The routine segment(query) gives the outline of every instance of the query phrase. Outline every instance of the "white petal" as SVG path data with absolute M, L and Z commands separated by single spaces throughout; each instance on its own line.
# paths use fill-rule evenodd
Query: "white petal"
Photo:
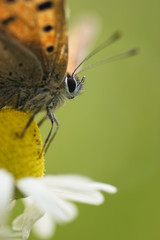
M 96 190 L 103 191 L 108 193 L 113 194 L 117 192 L 117 188 L 114 186 L 109 184 L 97 182 L 92 182 L 94 183 L 90 183 L 91 188 L 95 189 Z
M 46 214 L 36 222 L 33 229 L 36 235 L 41 238 L 51 238 L 53 235 L 55 231 L 55 227 L 56 227 L 54 222 L 48 214 Z
M 44 181 L 52 184 L 53 183 L 54 185 L 58 184 L 56 185 L 60 185 L 62 184 L 63 186 L 67 185 L 65 186 L 71 185 L 71 186 L 75 183 L 77 184 L 78 182 L 81 186 L 84 182 L 85 183 L 93 181 L 89 178 L 88 177 L 76 174 L 61 174 L 57 175 L 46 175 L 43 179 Z
M 77 213 L 77 209 L 74 204 L 70 203 L 67 202 L 59 198 L 48 190 L 45 185 L 41 179 L 29 178 L 25 178 L 18 181 L 17 185 L 22 192 L 27 196 L 31 196 L 35 205 L 43 212 L 45 213 L 46 212 L 52 216 L 55 221 L 61 223 L 73 220 L 76 217 Z
M 31 230 L 34 224 L 37 220 L 43 216 L 43 214 L 40 210 L 35 207 L 35 205 L 28 205 L 25 210 L 23 214 L 19 215 L 13 222 L 12 225 L 14 230 L 17 231 L 22 231 L 23 240 L 28 239 Z
M 8 211 L 12 211 L 16 204 L 16 200 L 13 200 L 9 202 L 8 207 Z
M 104 199 L 103 195 L 100 192 L 100 190 L 105 191 L 110 193 L 115 191 L 115 187 L 112 186 L 107 184 L 95 182 L 88 178 L 82 176 L 76 175 L 58 175 L 56 176 L 45 176 L 43 179 L 44 183 L 48 186 L 48 188 L 58 196 L 64 199 L 68 200 L 77 201 L 85 203 L 97 205 L 102 203 Z
M 102 194 L 100 192 L 92 190 L 91 188 L 87 190 L 82 190 L 77 188 L 77 189 L 69 189 L 58 188 L 54 188 L 52 191 L 59 197 L 63 199 L 71 201 L 75 201 L 83 203 L 97 205 L 101 204 L 104 200 L 104 198 Z
M 4 222 L 7 214 L 8 210 L 7 208 L 10 200 L 13 195 L 14 180 L 12 175 L 10 173 L 3 169 L 0 169 L 0 223 Z
M 0 239 L 3 240 L 22 240 L 22 234 L 20 233 L 14 232 L 9 229 L 10 228 L 4 227 L 0 227 Z

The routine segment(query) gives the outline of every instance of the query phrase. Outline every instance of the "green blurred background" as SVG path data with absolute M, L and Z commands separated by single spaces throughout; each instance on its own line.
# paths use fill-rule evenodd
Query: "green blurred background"
M 58 226 L 54 238 L 56 240 L 68 239 L 73 240 L 77 239 L 89 240 L 105 239 L 114 240 L 143 240 L 160 239 L 160 195 L 159 191 L 160 175 L 159 171 L 160 165 L 160 146 L 160 101 L 159 97 L 160 81 L 160 33 L 159 29 L 160 17 L 160 1 L 138 0 L 131 1 L 123 0 L 116 1 L 110 0 L 88 0 L 74 1 L 68 0 L 68 5 L 71 11 L 70 26 L 78 14 L 95 13 L 101 18 L 102 30 L 96 43 L 99 44 L 117 29 L 121 29 L 125 33 L 124 37 L 115 44 L 97 55 L 92 62 L 111 56 L 138 45 L 142 51 L 137 56 L 96 68 L 85 73 L 86 77 L 85 92 L 79 97 L 66 103 L 56 114 L 61 126 L 58 135 L 46 155 L 46 174 L 71 173 L 77 173 L 89 176 L 96 180 L 113 184 L 118 187 L 119 192 L 115 195 L 105 195 L 106 201 L 102 206 L 96 207 L 79 204 L 79 217 L 72 223 L 62 226 Z M 41 129 L 44 139 L 50 127 L 50 123 L 46 122 Z

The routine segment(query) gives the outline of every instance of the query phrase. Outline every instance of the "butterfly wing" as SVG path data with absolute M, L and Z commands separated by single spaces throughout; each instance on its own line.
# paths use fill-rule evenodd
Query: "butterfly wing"
M 87 13 L 87 16 L 85 15 L 82 16 L 78 19 L 76 21 L 70 32 L 69 37 L 69 57 L 68 61 L 67 72 L 71 74 L 80 63 L 86 56 L 89 50 L 92 46 L 96 38 L 97 38 L 100 27 L 99 19 L 95 16 L 89 15 Z
M 40 63 L 35 55 L 27 49 L 23 46 L 16 42 L 11 40 L 2 34 L 0 32 L 0 106 L 1 108 L 7 104 L 7 99 L 9 100 L 12 96 L 21 91 L 19 90 L 27 87 L 27 83 L 29 82 L 28 87 L 30 87 L 29 84 L 32 84 L 33 89 L 36 85 L 36 83 L 35 79 L 39 81 L 40 82 L 42 78 L 43 74 L 42 68 Z
M 40 63 L 42 67 L 43 71 L 43 81 L 45 85 L 49 82 L 57 82 L 59 85 L 62 80 L 65 74 L 67 65 L 68 57 L 68 51 L 67 34 L 65 17 L 64 4 L 64 0 L 45 1 L 39 0 L 26 1 L 24 0 L 10 1 L 6 1 L 0 0 L 0 32 L 8 38 L 15 40 L 26 48 L 36 56 Z M 27 86 L 34 84 L 28 78 Z M 41 83 L 38 77 L 35 81 L 37 85 Z M 32 63 L 28 62 L 27 64 L 31 66 Z

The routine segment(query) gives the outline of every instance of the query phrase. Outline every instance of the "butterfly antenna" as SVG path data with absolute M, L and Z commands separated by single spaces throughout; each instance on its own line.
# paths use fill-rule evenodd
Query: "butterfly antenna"
M 72 74 L 72 78 L 73 77 L 78 68 L 86 61 L 102 50 L 110 45 L 120 38 L 122 35 L 123 34 L 119 31 L 116 31 L 113 35 L 100 45 L 94 50 L 86 57 L 85 57 L 81 63 L 76 67 Z
M 82 72 L 98 66 L 101 65 L 114 61 L 115 61 L 126 58 L 127 57 L 133 56 L 139 53 L 139 49 L 138 48 L 134 48 L 132 49 L 131 49 L 118 55 L 116 55 L 114 56 L 100 61 L 87 66 L 80 70 L 77 74 L 81 73 Z

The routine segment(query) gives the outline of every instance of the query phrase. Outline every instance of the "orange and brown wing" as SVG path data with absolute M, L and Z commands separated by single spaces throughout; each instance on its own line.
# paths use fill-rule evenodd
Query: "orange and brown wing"
M 53 0 L 49 1 L 43 0 L 33 0 L 29 1 L 25 0 L 0 0 L 0 31 L 8 37 L 15 39 L 34 53 L 41 62 L 44 73 L 46 79 L 52 82 L 57 81 L 59 84 L 63 79 L 66 70 L 68 58 L 68 43 L 66 25 L 64 6 L 64 0 Z

